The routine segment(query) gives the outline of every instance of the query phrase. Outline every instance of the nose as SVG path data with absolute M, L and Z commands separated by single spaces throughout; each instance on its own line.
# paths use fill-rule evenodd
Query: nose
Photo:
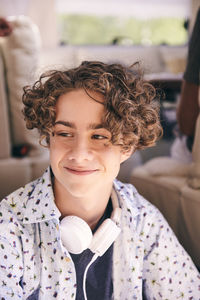
M 93 152 L 90 144 L 87 138 L 78 136 L 80 137 L 77 137 L 71 147 L 70 151 L 68 153 L 68 159 L 71 160 L 72 160 L 79 164 L 85 161 L 91 161 L 93 158 Z

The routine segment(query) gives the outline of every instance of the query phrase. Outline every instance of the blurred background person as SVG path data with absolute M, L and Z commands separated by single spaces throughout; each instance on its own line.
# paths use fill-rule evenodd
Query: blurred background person
M 192 159 L 191 154 L 195 131 L 195 126 L 199 111 L 198 96 L 199 98 L 200 72 L 200 8 L 199 8 L 194 26 L 190 40 L 189 45 L 186 69 L 184 73 L 182 84 L 180 99 L 177 108 L 178 135 L 178 136 L 172 146 L 171 153 L 172 151 L 172 156 L 184 162 L 191 162 Z

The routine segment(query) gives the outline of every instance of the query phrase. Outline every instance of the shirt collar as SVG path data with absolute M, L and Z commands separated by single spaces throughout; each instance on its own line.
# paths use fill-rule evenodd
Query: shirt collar
M 50 167 L 48 167 L 42 177 L 41 177 L 33 182 L 26 185 L 24 189 L 23 198 L 23 208 L 24 212 L 23 223 L 27 224 L 30 223 L 37 223 L 49 220 L 55 218 L 59 219 L 61 214 L 56 205 L 52 185 L 51 174 Z M 134 190 L 132 185 L 126 185 L 117 180 L 114 180 L 113 187 L 117 193 L 119 204 L 121 208 L 132 216 L 133 218 L 137 218 L 140 213 L 141 207 L 137 207 L 137 196 L 138 194 L 136 190 Z
M 33 182 L 26 185 L 24 189 L 23 198 L 23 206 L 24 214 L 23 223 L 37 223 L 50 220 L 51 219 L 56 218 L 58 219 L 61 215 L 61 214 L 56 205 L 54 199 L 51 177 L 50 167 L 48 167 L 43 176 Z
M 141 213 L 141 211 L 143 207 L 139 198 L 141 197 L 133 185 L 129 184 L 125 184 L 115 179 L 113 183 L 113 186 L 116 192 L 118 197 L 119 205 L 122 209 L 122 217 L 128 226 L 131 222 L 132 224 L 134 229 L 136 229 L 138 221 L 138 217 Z

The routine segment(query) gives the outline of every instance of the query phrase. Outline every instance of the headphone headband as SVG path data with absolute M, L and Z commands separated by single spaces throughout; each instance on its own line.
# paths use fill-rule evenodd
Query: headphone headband
M 111 198 L 113 207 L 113 212 L 112 210 L 111 218 L 106 219 L 97 230 L 93 236 L 92 232 L 88 224 L 82 219 L 76 216 L 68 216 L 62 219 L 60 226 L 61 233 L 61 237 L 63 244 L 69 252 L 76 254 L 80 253 L 87 248 L 88 248 L 94 253 L 100 256 L 104 254 L 105 252 L 115 240 L 121 231 L 120 227 L 121 211 L 118 200 L 117 195 L 115 190 L 113 189 L 111 194 Z

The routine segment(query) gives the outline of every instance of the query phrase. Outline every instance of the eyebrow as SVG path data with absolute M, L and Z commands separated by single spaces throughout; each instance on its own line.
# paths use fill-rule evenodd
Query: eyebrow
M 58 120 L 60 121 L 56 121 L 55 124 L 55 125 L 59 124 L 64 126 L 69 127 L 73 129 L 75 129 L 76 128 L 75 123 L 66 121 Z M 106 129 L 104 125 L 100 123 L 101 124 L 94 123 L 92 123 L 88 125 L 87 129 Z

